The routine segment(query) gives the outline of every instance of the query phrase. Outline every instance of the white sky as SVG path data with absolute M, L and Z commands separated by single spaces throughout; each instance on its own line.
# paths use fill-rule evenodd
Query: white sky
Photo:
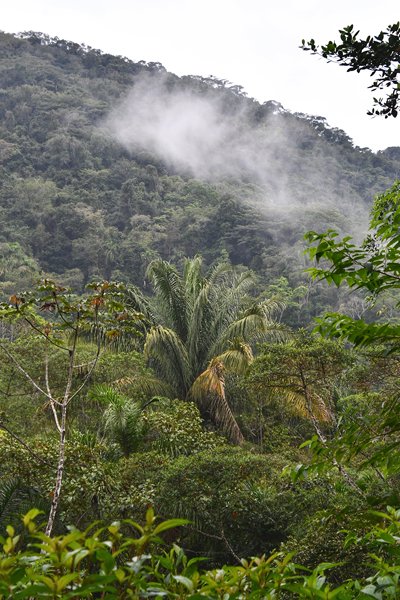
M 325 116 L 331 125 L 344 129 L 358 145 L 376 150 L 400 144 L 400 120 L 367 117 L 366 112 L 372 105 L 372 93 L 366 90 L 369 80 L 367 75 L 358 75 L 299 50 L 301 39 L 314 37 L 317 42 L 324 43 L 333 38 L 338 39 L 337 30 L 352 23 L 365 35 L 374 34 L 400 19 L 400 0 L 336 0 L 332 2 L 321 0 L 1 0 L 0 30 L 11 32 L 34 30 L 92 46 L 114 54 L 127 56 L 133 60 L 160 61 L 169 71 L 179 74 L 213 75 L 243 86 L 246 92 L 260 101 L 277 100 L 290 110 Z

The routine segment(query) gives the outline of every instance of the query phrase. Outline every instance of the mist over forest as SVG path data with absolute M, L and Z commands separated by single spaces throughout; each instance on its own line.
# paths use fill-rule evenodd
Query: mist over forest
M 200 252 L 209 265 L 225 255 L 235 264 L 244 264 L 270 280 L 284 275 L 294 285 L 304 280 L 303 234 L 309 229 L 324 230 L 328 225 L 360 238 L 366 229 L 369 209 L 375 194 L 388 187 L 399 174 L 399 153 L 396 148 L 377 153 L 355 147 L 345 132 L 330 126 L 323 117 L 291 113 L 274 100 L 261 104 L 247 96 L 241 87 L 210 77 L 193 76 L 179 77 L 167 72 L 160 63 L 139 63 L 33 33 L 18 38 L 2 33 L 2 114 L 1 139 L 3 212 L 2 241 L 5 261 L 10 243 L 18 243 L 22 270 L 55 274 L 79 289 L 93 277 L 120 278 L 142 286 L 148 262 L 157 256 L 176 262 Z M 4 273 L 2 286 L 7 288 L 8 273 Z

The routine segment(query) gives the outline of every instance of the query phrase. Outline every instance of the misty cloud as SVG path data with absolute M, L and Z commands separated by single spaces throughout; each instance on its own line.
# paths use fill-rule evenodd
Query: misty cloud
M 111 112 L 105 123 L 107 129 L 119 142 L 132 152 L 143 150 L 156 155 L 169 165 L 187 172 L 195 177 L 213 179 L 234 176 L 245 176 L 264 182 L 270 178 L 272 162 L 275 169 L 281 170 L 275 156 L 286 141 L 283 135 L 268 124 L 268 136 L 266 130 L 266 124 L 256 125 L 252 121 L 249 103 L 243 102 L 226 110 L 227 97 L 212 90 L 199 93 L 180 88 L 172 87 L 167 75 L 154 77 L 147 75 L 138 77 L 129 95 Z
M 133 154 L 143 151 L 156 156 L 180 173 L 215 182 L 227 178 L 251 182 L 260 187 L 260 193 L 255 203 L 263 210 L 283 212 L 285 220 L 290 212 L 294 218 L 297 212 L 304 218 L 311 213 L 305 229 L 311 226 L 315 214 L 329 207 L 344 216 L 346 222 L 358 222 L 358 229 L 365 210 L 359 197 L 344 187 L 339 146 L 332 146 L 333 154 L 327 158 L 326 153 L 318 148 L 317 139 L 321 134 L 307 119 L 307 115 L 292 115 L 277 103 L 271 102 L 266 109 L 248 99 L 240 98 L 228 92 L 203 85 L 197 88 L 192 79 L 186 87 L 182 80 L 175 80 L 166 74 L 138 75 L 129 94 L 113 108 L 103 125 L 108 133 Z M 319 127 L 330 128 L 322 118 L 313 118 Z

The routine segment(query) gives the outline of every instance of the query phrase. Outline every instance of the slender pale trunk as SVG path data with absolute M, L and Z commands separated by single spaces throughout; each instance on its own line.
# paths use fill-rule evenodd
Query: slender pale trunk
M 67 413 L 68 406 L 71 399 L 71 391 L 72 387 L 74 363 L 75 357 L 77 338 L 77 330 L 75 330 L 74 340 L 72 349 L 69 350 L 69 364 L 67 381 L 64 396 L 61 407 L 61 418 L 59 424 L 59 451 L 55 485 L 53 493 L 51 507 L 45 532 L 50 537 L 58 509 L 62 487 L 65 459 L 65 447 L 66 435 Z
M 0 343 L 0 347 L 15 367 L 29 382 L 37 392 L 46 398 L 53 415 L 55 425 L 59 434 L 58 457 L 54 489 L 52 493 L 52 501 L 45 532 L 49 537 L 52 533 L 59 506 L 64 473 L 66 444 L 67 414 L 69 404 L 78 395 L 88 382 L 100 356 L 101 348 L 101 340 L 99 335 L 97 345 L 97 353 L 82 383 L 73 391 L 72 389 L 78 337 L 81 330 L 81 318 L 80 309 L 67 304 L 64 313 L 64 305 L 59 305 L 56 292 L 53 290 L 53 300 L 51 304 L 52 309 L 57 310 L 63 325 L 68 331 L 72 338 L 72 345 L 64 345 L 61 339 L 51 337 L 52 324 L 48 323 L 43 330 L 36 323 L 25 315 L 24 320 L 32 329 L 46 338 L 44 380 L 46 385 L 42 386 L 33 379 L 29 373 L 19 362 L 9 350 L 6 344 Z M 68 353 L 69 359 L 68 369 L 63 399 L 59 399 L 54 396 L 51 389 L 49 375 L 49 346 L 54 346 Z M 99 307 L 103 304 L 105 286 L 100 295 L 93 298 L 89 306 L 94 306 L 94 314 L 93 325 L 97 327 Z M 35 455 L 35 453 L 27 444 L 0 422 L 0 428 L 5 430 L 34 456 L 43 463 L 48 464 L 45 460 Z
M 47 524 L 45 534 L 49 536 L 51 535 L 59 504 L 63 478 L 65 458 L 66 421 L 67 405 L 63 404 L 62 408 L 60 425 L 59 440 L 59 451 L 55 487 L 52 496 L 51 506 Z

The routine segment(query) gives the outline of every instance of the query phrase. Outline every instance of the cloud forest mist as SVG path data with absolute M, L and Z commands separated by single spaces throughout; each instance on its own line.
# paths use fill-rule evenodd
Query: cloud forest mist
M 155 156 L 177 172 L 201 179 L 216 182 L 226 179 L 251 182 L 257 187 L 257 205 L 263 212 L 285 214 L 289 217 L 300 211 L 318 211 L 321 206 L 337 209 L 347 217 L 344 229 L 358 234 L 366 223 L 358 198 L 346 197 L 341 180 L 341 166 L 338 160 L 338 149 L 328 161 L 325 155 L 305 151 L 310 133 L 309 123 L 285 110 L 277 103 L 271 102 L 261 106 L 252 100 L 205 86 L 197 90 L 193 85 L 182 85 L 182 81 L 171 79 L 168 74 L 146 74 L 136 76 L 133 86 L 127 95 L 112 109 L 102 125 L 109 134 L 133 154 L 144 151 Z

